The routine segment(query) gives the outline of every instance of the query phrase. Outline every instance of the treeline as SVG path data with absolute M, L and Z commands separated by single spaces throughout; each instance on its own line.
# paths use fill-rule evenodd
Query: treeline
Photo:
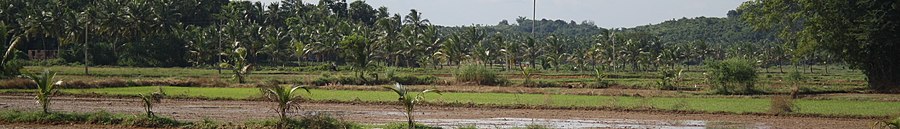
M 297 66 L 309 61 L 351 65 L 363 68 L 375 66 L 432 67 L 457 66 L 464 63 L 488 65 L 502 65 L 509 69 L 518 69 L 524 66 L 560 70 L 589 70 L 597 68 L 624 71 L 650 71 L 665 67 L 675 67 L 681 65 L 699 65 L 705 60 L 717 60 L 734 57 L 757 60 L 764 67 L 787 64 L 792 60 L 784 52 L 788 50 L 770 33 L 752 31 L 739 17 L 740 13 L 732 11 L 727 18 L 695 18 L 674 20 L 655 25 L 612 29 L 601 28 L 588 21 L 536 20 L 520 17 L 511 23 L 505 20 L 495 25 L 478 25 L 454 27 L 435 26 L 418 11 L 412 10 L 405 14 L 390 14 L 387 7 L 374 8 L 363 1 L 321 0 L 316 4 L 308 4 L 298 0 L 286 0 L 272 4 L 243 1 L 207 0 L 93 0 L 77 1 L 55 0 L 1 0 L 2 7 L 0 26 L 5 30 L 1 39 L 8 50 L 19 50 L 6 52 L 3 59 L 25 58 L 25 50 L 60 50 L 58 54 L 64 63 L 74 63 L 92 66 L 105 65 L 151 67 L 216 67 Z M 819 64 L 823 58 L 800 58 L 808 64 Z

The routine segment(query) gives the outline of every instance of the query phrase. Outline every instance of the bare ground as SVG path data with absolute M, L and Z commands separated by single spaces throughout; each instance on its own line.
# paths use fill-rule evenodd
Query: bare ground
M 738 128 L 869 128 L 876 122 L 871 119 L 795 117 L 774 116 L 736 115 L 710 114 L 682 114 L 651 112 L 595 111 L 581 110 L 547 110 L 525 109 L 472 108 L 452 107 L 435 107 L 423 106 L 418 108 L 416 119 L 432 125 L 465 124 L 464 120 L 480 121 L 511 120 L 524 119 L 543 124 L 555 124 L 560 121 L 590 121 L 610 125 L 623 124 L 622 120 L 626 124 L 635 124 L 647 126 L 597 126 L 601 127 L 620 127 L 655 128 L 672 125 L 686 125 L 681 127 L 715 127 Z M 253 101 L 212 101 L 190 100 L 175 100 L 169 99 L 155 106 L 154 111 L 159 115 L 172 117 L 178 120 L 195 121 L 206 118 L 220 121 L 240 123 L 244 121 L 274 118 L 276 114 L 272 108 L 273 102 Z M 404 121 L 405 117 L 398 106 L 388 105 L 358 104 L 330 103 L 303 103 L 301 107 L 305 112 L 295 114 L 325 113 L 337 118 L 357 122 L 378 124 Z M 52 111 L 79 112 L 87 112 L 106 111 L 115 113 L 138 114 L 143 112 L 142 106 L 138 99 L 100 98 L 74 97 L 56 97 L 51 106 Z M 38 106 L 32 96 L 12 95 L 0 95 L 0 110 L 37 110 Z M 0 124 L 0 128 L 45 128 L 43 125 L 13 124 Z M 86 125 L 64 127 L 80 127 L 91 128 L 96 126 Z M 58 126 L 47 126 L 46 128 L 54 128 Z M 559 126 L 563 127 L 575 127 L 573 126 Z

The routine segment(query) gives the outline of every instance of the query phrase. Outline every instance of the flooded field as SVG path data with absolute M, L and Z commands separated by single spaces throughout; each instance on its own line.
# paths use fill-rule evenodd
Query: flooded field
M 548 119 L 526 118 L 488 118 L 486 119 L 433 119 L 421 120 L 422 124 L 446 128 L 470 127 L 483 128 L 522 128 L 532 125 L 536 125 L 551 128 L 649 128 L 672 129 L 692 129 L 715 128 L 756 128 L 761 129 L 772 128 L 762 123 L 743 123 L 721 122 L 714 122 L 699 120 L 676 120 L 672 121 L 658 120 L 643 120 L 621 119 Z

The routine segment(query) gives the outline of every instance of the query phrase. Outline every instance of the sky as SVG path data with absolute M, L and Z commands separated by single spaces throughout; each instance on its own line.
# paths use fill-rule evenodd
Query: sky
M 613 28 L 632 27 L 660 23 L 664 21 L 685 17 L 689 18 L 702 16 L 709 17 L 725 17 L 728 10 L 733 10 L 746 0 L 537 0 L 537 15 L 538 19 L 562 20 L 569 21 L 573 20 L 579 23 L 583 21 L 592 21 L 598 26 L 606 28 Z M 511 24 L 515 23 L 515 19 L 520 16 L 532 18 L 533 0 L 365 0 L 375 8 L 382 6 L 388 7 L 391 13 L 408 14 L 410 9 L 415 9 L 423 13 L 424 18 L 429 19 L 433 24 L 445 26 L 454 26 L 478 24 L 494 25 L 503 20 L 508 20 Z M 281 0 L 250 0 L 266 3 L 276 2 Z M 319 0 L 303 0 L 307 2 L 315 3 Z M 346 0 L 350 2 L 355 0 Z

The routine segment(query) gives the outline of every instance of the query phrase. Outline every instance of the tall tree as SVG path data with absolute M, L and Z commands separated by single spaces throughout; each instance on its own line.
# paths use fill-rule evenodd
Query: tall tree
M 790 43 L 796 41 L 799 53 L 811 53 L 818 50 L 823 50 L 838 56 L 852 66 L 862 69 L 867 77 L 870 89 L 886 92 L 895 92 L 900 91 L 900 75 L 900 68 L 896 64 L 900 63 L 900 46 L 895 42 L 900 41 L 900 24 L 896 24 L 900 19 L 900 2 L 893 0 L 858 0 L 854 1 L 838 0 L 752 0 L 744 3 L 739 9 L 745 12 L 742 18 L 758 29 L 765 30 L 780 30 L 780 38 Z

